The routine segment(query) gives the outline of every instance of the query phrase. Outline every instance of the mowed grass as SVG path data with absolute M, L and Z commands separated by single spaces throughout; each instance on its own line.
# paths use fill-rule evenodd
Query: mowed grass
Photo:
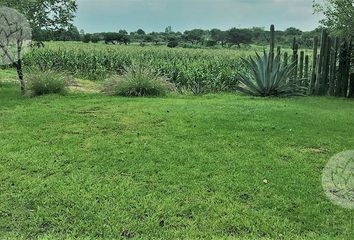
M 196 96 L 172 96 L 164 98 L 127 98 L 103 96 L 99 94 L 70 93 L 65 96 L 54 95 L 34 98 L 20 97 L 17 86 L 5 83 L 0 89 L 0 239 L 118 239 L 122 238 L 145 239 L 195 239 L 200 238 L 213 239 L 336 239 L 350 239 L 353 235 L 353 210 L 339 208 L 327 200 L 321 186 L 321 172 L 328 160 L 336 153 L 354 148 L 354 101 L 341 99 L 308 97 L 283 99 L 263 99 L 227 94 Z

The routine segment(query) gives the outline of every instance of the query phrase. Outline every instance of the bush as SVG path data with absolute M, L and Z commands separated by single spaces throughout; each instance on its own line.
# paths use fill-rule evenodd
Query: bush
M 104 85 L 104 92 L 109 95 L 126 96 L 160 96 L 165 95 L 170 91 L 174 90 L 174 85 L 168 81 L 166 77 L 164 77 L 149 69 L 145 67 L 138 65 L 132 65 L 131 67 L 127 68 L 122 76 L 114 76 L 106 81 Z
M 205 42 L 205 46 L 209 47 L 213 47 L 217 45 L 217 41 L 212 40 L 208 40 Z
M 178 42 L 177 40 L 170 40 L 167 45 L 167 47 L 172 48 L 173 48 L 177 47 L 179 43 Z
M 43 72 L 40 71 L 36 72 L 32 72 L 28 75 L 27 82 L 27 90 L 29 91 L 29 95 L 34 96 L 36 96 L 48 94 L 62 94 L 66 92 L 66 88 L 72 80 L 70 76 L 65 74 L 59 73 L 52 71 L 45 71 Z

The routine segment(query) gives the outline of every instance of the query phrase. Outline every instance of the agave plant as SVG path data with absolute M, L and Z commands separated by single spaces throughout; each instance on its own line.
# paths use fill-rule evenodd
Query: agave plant
M 243 59 L 244 63 L 249 69 L 252 73 L 248 75 L 238 73 L 239 80 L 242 84 L 237 87 L 237 90 L 250 95 L 257 96 L 280 96 L 303 95 L 303 88 L 294 80 L 290 79 L 293 71 L 295 71 L 296 63 L 294 62 L 290 64 L 282 63 L 280 54 L 277 54 L 275 59 L 272 54 L 267 54 L 264 50 L 263 57 L 256 53 L 256 57 L 254 58 L 250 57 L 249 60 Z

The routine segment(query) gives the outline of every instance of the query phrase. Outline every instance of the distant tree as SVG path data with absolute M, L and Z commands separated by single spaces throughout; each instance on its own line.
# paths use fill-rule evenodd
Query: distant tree
M 139 35 L 146 35 L 145 31 L 141 29 L 138 29 L 136 33 Z
M 354 37 L 354 0 L 313 0 L 314 6 L 315 11 L 324 14 L 324 18 L 321 22 L 322 25 L 331 29 L 332 33 L 345 37 Z
M 128 32 L 125 30 L 121 30 L 123 29 L 119 30 L 119 32 L 117 33 L 124 35 L 128 35 Z
M 71 25 L 73 26 L 68 26 L 70 27 L 66 30 L 60 29 L 59 32 L 61 33 L 60 36 L 60 40 L 65 41 L 79 41 L 80 39 L 80 34 L 78 30 L 75 26 Z
M 92 34 L 91 37 L 91 42 L 93 43 L 97 43 L 102 40 L 102 36 L 99 34 Z
M 167 47 L 172 48 L 174 48 L 178 46 L 179 44 L 178 39 L 174 38 L 171 38 L 168 42 Z
M 104 33 L 103 36 L 103 38 L 106 44 L 113 43 L 111 44 L 116 44 L 118 42 L 119 34 L 117 33 L 111 32 L 107 32 L 109 33 Z
M 293 27 L 291 27 L 287 28 L 284 32 L 284 34 L 290 36 L 288 35 L 292 36 L 301 35 L 302 33 L 302 31 L 298 29 Z
M 205 41 L 205 46 L 210 47 L 216 46 L 218 42 L 214 40 L 209 40 L 211 39 Z
M 204 30 L 200 29 L 194 29 L 190 31 L 185 31 L 183 35 L 183 39 L 184 37 L 185 41 L 187 41 L 193 44 L 202 42 L 203 40 L 204 34 Z
M 223 47 L 227 39 L 227 34 L 226 32 L 219 29 L 212 29 L 210 32 L 212 40 L 217 41 L 215 42 L 220 42 Z
M 258 44 L 263 44 L 268 42 L 268 37 L 269 33 L 266 32 L 264 28 L 260 27 L 253 27 L 251 28 L 252 36 L 253 41 L 257 43 Z
M 239 46 L 240 48 L 240 44 L 250 44 L 252 41 L 252 34 L 251 30 L 247 29 L 241 29 L 233 28 L 227 31 L 227 42 L 228 42 L 230 46 L 235 45 Z
M 91 40 L 92 35 L 87 33 L 85 35 L 84 33 L 82 40 L 84 43 L 88 43 L 92 41 Z
M 168 34 L 172 33 L 173 31 L 172 32 L 172 28 L 173 27 L 169 26 L 165 28 L 165 33 Z
M 125 30 L 119 30 L 117 37 L 118 38 L 118 42 L 121 43 L 126 44 L 130 43 L 130 38 L 127 31 Z

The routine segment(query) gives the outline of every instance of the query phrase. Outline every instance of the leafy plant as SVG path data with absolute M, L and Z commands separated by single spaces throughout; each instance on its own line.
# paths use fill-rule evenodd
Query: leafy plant
M 282 63 L 280 54 L 277 54 L 274 59 L 271 54 L 267 54 L 264 50 L 263 57 L 256 53 L 256 58 L 250 57 L 249 60 L 243 59 L 245 66 L 250 70 L 251 74 L 244 74 L 238 73 L 239 81 L 243 84 L 236 87 L 239 91 L 250 95 L 266 97 L 267 96 L 281 96 L 302 95 L 303 91 L 303 87 L 299 86 L 295 80 L 291 80 L 290 78 L 294 70 L 295 72 L 296 63 L 294 62 L 290 64 Z
M 175 89 L 174 84 L 170 83 L 167 78 L 144 66 L 134 64 L 127 68 L 121 76 L 116 75 L 107 80 L 104 86 L 104 92 L 109 95 L 128 96 L 134 96 L 138 97 L 143 96 L 160 96 L 165 95 L 171 91 Z
M 60 73 L 53 71 L 49 70 L 47 71 L 43 71 L 33 72 L 33 71 L 28 75 L 28 79 L 27 90 L 29 91 L 29 95 L 34 96 L 36 96 L 48 94 L 62 94 L 66 92 L 66 89 L 72 80 L 70 76 L 66 74 Z

